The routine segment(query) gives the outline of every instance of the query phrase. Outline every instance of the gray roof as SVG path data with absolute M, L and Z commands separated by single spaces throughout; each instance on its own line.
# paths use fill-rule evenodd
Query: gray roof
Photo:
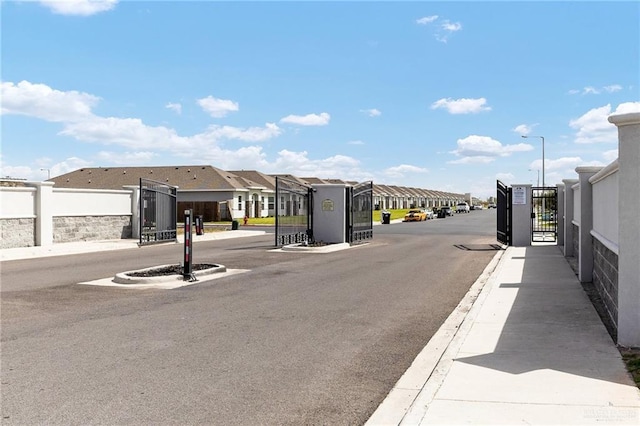
M 141 178 L 148 179 L 178 187 L 182 190 L 241 190 L 247 187 L 235 174 L 210 166 L 196 165 L 194 166 L 169 166 L 135 167 L 84 168 L 49 179 L 59 188 L 123 189 L 124 185 L 139 185 Z

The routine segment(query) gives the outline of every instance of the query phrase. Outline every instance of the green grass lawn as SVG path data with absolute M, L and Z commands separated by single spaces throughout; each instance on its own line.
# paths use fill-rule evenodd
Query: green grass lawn
M 266 217 L 264 218 L 249 218 L 247 225 L 262 225 L 264 226 L 275 225 L 275 217 Z M 398 209 L 394 210 L 389 210 L 391 214 L 391 220 L 404 218 L 409 209 Z M 373 222 L 381 222 L 381 211 L 377 210 L 373 212 Z M 242 226 L 243 224 L 243 220 L 239 220 L 239 225 Z M 286 220 L 286 216 L 280 219 L 282 220 Z M 218 223 L 231 223 L 229 222 L 215 222 Z

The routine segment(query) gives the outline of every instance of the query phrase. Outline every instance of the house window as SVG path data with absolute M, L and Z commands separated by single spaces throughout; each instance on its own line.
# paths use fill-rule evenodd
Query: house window
M 285 208 L 285 198 L 283 197 L 281 197 L 280 204 L 280 208 L 283 212 Z
M 238 196 L 238 210 L 242 210 L 242 196 Z
M 275 201 L 274 197 L 268 197 L 268 208 L 269 210 L 273 210 L 275 208 L 274 205 Z

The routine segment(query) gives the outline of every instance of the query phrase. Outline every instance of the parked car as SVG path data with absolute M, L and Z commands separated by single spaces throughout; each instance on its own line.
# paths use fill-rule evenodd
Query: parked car
M 453 211 L 451 207 L 449 206 L 443 206 L 439 209 L 442 211 L 443 211 L 446 216 L 451 216 L 453 215 Z
M 488 205 L 488 209 L 495 208 L 497 208 L 497 205 L 494 203 L 489 203 Z
M 459 204 L 458 202 L 456 209 L 456 213 L 469 213 L 470 209 L 470 207 L 468 203 L 464 202 L 460 202 Z
M 404 222 L 419 221 L 425 221 L 428 219 L 427 212 L 423 209 L 410 209 L 404 217 Z

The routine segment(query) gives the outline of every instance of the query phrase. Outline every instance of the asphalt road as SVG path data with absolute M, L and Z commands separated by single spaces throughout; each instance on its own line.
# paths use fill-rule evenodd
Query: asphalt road
M 472 285 L 495 254 L 495 210 L 483 210 L 439 220 L 376 226 L 372 243 L 338 252 L 321 254 L 273 251 L 273 235 L 195 243 L 194 262 L 208 262 L 249 270 L 244 273 L 173 290 L 137 290 L 76 285 L 77 282 L 109 277 L 126 270 L 178 262 L 183 254 L 181 245 L 162 246 L 2 263 L 1 338 L 1 415 L 3 424 L 222 424 L 322 424 L 351 425 L 364 423 Z

